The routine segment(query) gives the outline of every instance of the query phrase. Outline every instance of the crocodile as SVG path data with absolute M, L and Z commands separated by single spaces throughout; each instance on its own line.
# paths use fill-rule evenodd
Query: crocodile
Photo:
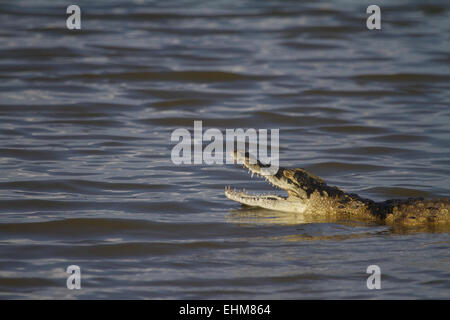
M 335 186 L 330 186 L 321 178 L 312 174 L 301 168 L 286 169 L 280 167 L 274 174 L 269 174 L 263 169 L 269 166 L 256 159 L 247 152 L 235 151 L 231 153 L 235 162 L 242 164 L 253 175 L 261 176 L 272 185 L 287 192 L 287 196 L 269 194 L 265 195 L 252 195 L 243 190 L 233 189 L 229 186 L 225 187 L 225 196 L 244 205 L 274 210 L 328 218 L 333 218 L 355 220 L 368 220 L 391 224 L 407 225 L 442 224 L 450 224 L 450 200 L 446 198 L 433 199 L 427 200 L 422 198 L 395 199 L 378 202 L 363 198 L 353 193 L 347 193 Z

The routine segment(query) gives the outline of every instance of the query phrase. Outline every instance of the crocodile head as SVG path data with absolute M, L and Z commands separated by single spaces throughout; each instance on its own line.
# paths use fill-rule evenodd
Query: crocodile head
M 253 158 L 250 154 L 235 150 L 232 154 L 234 161 L 248 169 L 252 176 L 255 175 L 262 177 L 272 185 L 287 192 L 287 196 L 271 195 L 254 195 L 248 194 L 245 190 L 232 190 L 230 186 L 225 188 L 225 196 L 230 199 L 246 205 L 281 211 L 303 213 L 307 209 L 309 196 L 311 192 L 327 185 L 321 178 L 315 176 L 300 168 L 291 169 L 279 168 L 277 172 L 273 174 L 267 174 L 267 170 L 263 169 L 268 166 Z

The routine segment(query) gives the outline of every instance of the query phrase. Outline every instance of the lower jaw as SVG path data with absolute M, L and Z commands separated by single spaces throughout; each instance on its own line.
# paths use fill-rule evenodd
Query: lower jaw
M 306 206 L 301 203 L 294 202 L 290 202 L 286 197 L 282 197 L 274 195 L 257 196 L 253 196 L 246 194 L 241 194 L 230 192 L 226 192 L 226 196 L 231 200 L 238 202 L 244 205 L 278 211 L 287 212 L 298 213 L 302 213 L 306 211 Z

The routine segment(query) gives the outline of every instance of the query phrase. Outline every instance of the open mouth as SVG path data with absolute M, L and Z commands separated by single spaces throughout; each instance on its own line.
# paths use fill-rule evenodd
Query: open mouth
M 238 164 L 242 164 L 244 168 L 247 168 L 252 178 L 255 175 L 263 178 L 273 186 L 287 192 L 289 196 L 283 196 L 272 194 L 248 194 L 245 189 L 241 190 L 232 189 L 229 185 L 225 189 L 225 196 L 229 199 L 245 205 L 259 207 L 274 210 L 298 212 L 303 210 L 302 206 L 294 205 L 291 197 L 291 193 L 287 188 L 286 184 L 283 180 L 283 169 L 280 168 L 277 173 L 271 175 L 263 174 L 263 169 L 265 165 L 252 157 L 247 153 L 236 151 L 232 154 L 234 159 Z
M 268 202 L 272 201 L 285 200 L 288 198 L 272 194 L 251 194 L 247 193 L 245 189 L 239 190 L 233 189 L 228 185 L 225 189 L 225 193 L 226 197 L 230 199 L 241 203 L 252 206 L 258 206 L 258 204 L 263 204 L 263 202 Z M 236 163 L 242 164 L 244 168 L 248 169 L 248 171 L 252 178 L 256 175 L 263 178 L 273 186 L 277 187 L 271 180 L 269 175 L 261 175 L 261 169 L 263 165 L 258 161 L 251 157 L 248 153 L 244 153 L 239 151 L 234 151 L 232 155 Z

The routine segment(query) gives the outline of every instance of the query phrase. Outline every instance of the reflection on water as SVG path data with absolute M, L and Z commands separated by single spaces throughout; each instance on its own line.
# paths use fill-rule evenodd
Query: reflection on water
M 424 232 L 429 233 L 448 233 L 450 229 L 450 225 L 441 224 L 437 225 L 405 226 L 399 225 L 386 225 L 380 222 L 362 221 L 356 221 L 348 219 L 300 214 L 269 210 L 261 208 L 252 208 L 244 206 L 239 209 L 229 210 L 229 214 L 226 217 L 228 222 L 240 226 L 254 226 L 265 225 L 296 226 L 300 234 L 296 235 L 285 236 L 280 238 L 274 237 L 273 239 L 285 241 L 300 241 L 323 240 L 343 240 L 358 237 L 366 237 L 372 234 L 397 235 L 403 235 L 420 233 Z M 307 233 L 310 226 L 318 223 L 338 225 L 337 229 L 341 234 L 312 235 Z
M 376 223 L 366 223 L 344 220 L 333 219 L 308 215 L 282 212 L 256 208 L 244 208 L 237 210 L 230 210 L 230 212 L 226 217 L 228 222 L 241 226 L 251 226 L 266 225 L 295 226 L 295 234 L 279 236 L 274 236 L 268 239 L 275 241 L 287 242 L 318 241 L 326 240 L 333 241 L 341 241 L 349 239 L 361 238 L 365 238 L 375 234 L 381 234 L 389 232 L 389 228 L 380 226 L 376 227 Z M 317 223 L 321 223 L 321 229 L 326 223 L 335 227 L 334 231 L 327 230 L 324 235 L 324 230 L 309 227 Z
M 368 31 L 365 24 L 366 4 L 344 1 L 99 1 L 81 3 L 82 30 L 75 32 L 65 29 L 67 2 L 58 0 L 0 2 L 0 173 L 0 298 L 200 298 L 268 299 L 331 298 L 450 298 L 450 255 L 448 230 L 407 229 L 347 221 L 318 221 L 310 217 L 243 208 L 223 196 L 225 185 L 261 192 L 273 191 L 263 180 L 252 180 L 236 166 L 175 166 L 170 159 L 172 131 L 179 128 L 191 129 L 195 120 L 202 120 L 204 130 L 244 128 L 280 129 L 280 166 L 302 167 L 347 191 L 375 200 L 414 196 L 433 197 L 450 195 L 450 129 L 449 60 L 450 4 L 446 1 L 410 1 L 406 4 L 381 1 L 382 31 Z M 82 290 L 75 293 L 66 289 L 66 268 L 73 263 L 82 267 Z M 380 265 L 383 277 L 383 290 L 366 290 L 366 267 L 371 264 Z

